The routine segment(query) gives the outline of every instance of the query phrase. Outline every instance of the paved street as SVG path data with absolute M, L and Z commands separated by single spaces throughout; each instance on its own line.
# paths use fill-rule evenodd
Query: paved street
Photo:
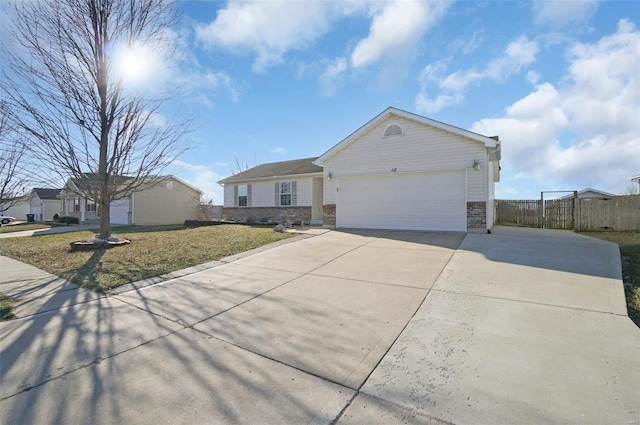
M 568 232 L 531 229 L 495 228 L 493 235 L 388 231 L 324 232 L 248 255 L 235 256 L 151 286 L 137 288 L 104 298 L 10 259 L 1 258 L 0 291 L 26 299 L 17 310 L 18 319 L 0 324 L 0 422 L 4 424 L 93 423 L 175 424 L 244 423 L 384 424 L 609 423 L 634 424 L 640 420 L 640 330 L 627 318 L 616 245 Z

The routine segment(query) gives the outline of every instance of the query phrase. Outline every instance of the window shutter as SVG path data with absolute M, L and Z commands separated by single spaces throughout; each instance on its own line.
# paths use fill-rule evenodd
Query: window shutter
M 235 185 L 234 188 L 234 207 L 238 207 L 239 203 L 238 202 L 238 185 Z
M 249 184 L 247 186 L 247 207 L 251 207 L 252 205 L 252 186 L 253 185 Z
M 291 184 L 291 204 L 292 206 L 296 206 L 297 204 L 297 182 L 295 181 L 294 180 Z
M 280 184 L 281 183 L 277 182 L 275 184 L 275 192 L 274 205 L 276 206 L 280 206 Z

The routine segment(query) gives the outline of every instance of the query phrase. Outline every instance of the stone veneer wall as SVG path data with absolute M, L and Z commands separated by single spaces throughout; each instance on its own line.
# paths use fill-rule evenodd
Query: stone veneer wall
M 335 203 L 330 205 L 323 205 L 323 225 L 326 226 L 335 226 L 336 224 L 336 207 Z
M 253 222 L 258 223 L 263 222 L 280 223 L 284 221 L 310 223 L 312 212 L 311 206 L 292 206 L 290 207 L 225 207 L 222 211 L 222 218 L 225 220 L 243 223 L 248 222 Z
M 476 229 L 486 229 L 486 202 L 467 202 L 467 228 Z

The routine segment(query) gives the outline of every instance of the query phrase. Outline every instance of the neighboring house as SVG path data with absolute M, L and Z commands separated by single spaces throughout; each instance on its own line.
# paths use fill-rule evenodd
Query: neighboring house
M 35 188 L 31 191 L 30 200 L 30 214 L 34 214 L 35 221 L 51 221 L 54 215 L 59 213 L 61 209 L 61 201 L 58 197 L 62 189 L 44 188 Z
M 22 197 L 4 201 L 0 201 L 0 216 L 9 216 L 14 217 L 18 220 L 26 220 L 26 214 L 30 214 L 30 208 L 29 195 Z M 12 205 L 5 210 L 7 205 Z
M 586 188 L 577 192 L 578 197 L 579 199 L 590 198 L 595 198 L 612 197 L 617 195 L 613 194 L 599 190 L 590 188 Z M 573 193 L 568 195 L 562 196 L 562 199 L 566 199 L 574 197 Z
M 640 174 L 639 174 L 630 178 L 630 180 L 638 185 L 638 192 L 636 193 L 640 193 Z
M 318 200 L 322 193 L 322 224 L 328 227 L 394 229 L 444 231 L 487 231 L 495 222 L 494 199 L 494 185 L 500 178 L 500 143 L 497 137 L 488 137 L 398 109 L 390 107 L 367 123 L 315 160 L 311 158 L 299 161 L 310 167 L 314 164 L 323 168 L 307 168 L 295 174 L 286 167 L 297 160 L 259 166 L 220 181 L 225 187 L 224 211 L 227 218 L 239 217 L 239 210 L 245 210 L 242 216 L 260 220 L 260 214 L 268 211 L 254 210 L 256 206 L 269 207 L 271 216 L 290 213 L 288 203 L 310 207 L 313 221 L 319 221 Z M 287 170 L 288 175 L 279 171 Z
M 303 159 L 263 164 L 239 173 L 217 182 L 224 186 L 224 200 L 223 217 L 228 220 L 244 222 L 279 222 L 285 220 L 317 224 L 322 224 L 323 182 L 323 171 L 321 167 L 312 163 L 317 157 Z
M 199 218 L 200 209 L 200 197 L 202 192 L 174 176 L 162 176 L 161 180 L 152 185 L 140 187 L 129 196 L 122 199 L 112 201 L 110 208 L 110 223 L 117 225 L 146 225 L 179 224 L 186 220 Z M 100 208 L 91 200 L 82 195 L 83 189 L 81 182 L 76 179 L 69 179 L 62 191 L 60 197 L 62 204 L 60 215 L 78 217 L 81 222 L 94 221 L 100 220 Z

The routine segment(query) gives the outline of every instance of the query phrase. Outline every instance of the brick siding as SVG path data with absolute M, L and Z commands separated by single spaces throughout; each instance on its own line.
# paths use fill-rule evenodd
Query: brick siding
M 307 224 L 311 221 L 311 207 L 305 206 L 293 207 L 225 207 L 222 211 L 222 218 L 225 220 L 243 223 L 252 222 L 258 223 L 262 222 L 273 223 L 280 223 L 285 221 L 294 222 L 301 222 Z
M 486 229 L 486 202 L 467 202 L 467 228 L 476 229 Z
M 336 207 L 335 203 L 330 205 L 323 205 L 323 225 L 326 226 L 335 226 L 336 224 Z

